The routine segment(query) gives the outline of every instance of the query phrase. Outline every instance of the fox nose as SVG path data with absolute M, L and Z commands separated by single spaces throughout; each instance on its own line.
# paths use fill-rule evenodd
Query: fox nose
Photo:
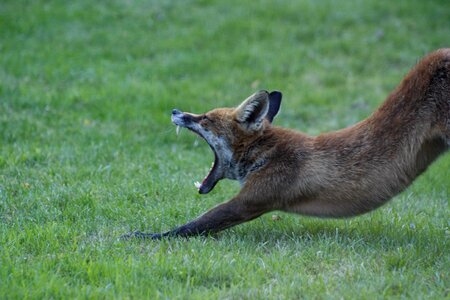
M 172 111 L 172 115 L 182 114 L 182 112 L 181 111 L 177 109 L 173 109 Z

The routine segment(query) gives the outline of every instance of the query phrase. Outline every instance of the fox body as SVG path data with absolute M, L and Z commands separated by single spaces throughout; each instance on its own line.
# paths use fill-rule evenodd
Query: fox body
M 196 184 L 201 194 L 210 192 L 218 181 L 224 178 L 238 180 L 242 186 L 240 192 L 232 199 L 215 207 L 198 218 L 172 230 L 161 234 L 134 232 L 125 237 L 159 238 L 166 236 L 186 236 L 213 233 L 255 218 L 267 212 L 276 210 L 323 217 L 349 217 L 368 212 L 380 206 L 403 190 L 439 156 L 450 148 L 450 49 L 440 49 L 423 58 L 407 75 L 381 106 L 368 118 L 348 128 L 313 137 L 293 130 L 272 126 L 271 122 L 279 110 L 282 94 L 278 92 L 260 91 L 250 96 L 238 108 L 221 108 L 199 115 L 172 110 L 172 121 L 175 125 L 190 129 L 205 139 L 215 154 L 213 167 L 202 183 Z

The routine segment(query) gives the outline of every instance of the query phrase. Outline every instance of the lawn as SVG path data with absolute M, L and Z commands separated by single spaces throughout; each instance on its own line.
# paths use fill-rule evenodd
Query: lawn
M 448 299 L 450 290 L 450 230 L 449 226 L 450 154 L 443 155 L 411 187 L 375 212 L 346 220 L 327 220 L 275 212 L 211 237 L 154 241 L 122 241 L 117 238 L 131 230 L 160 232 L 182 224 L 237 193 L 239 184 L 223 180 L 209 195 L 199 196 L 193 183 L 205 175 L 214 156 L 207 145 L 185 130 L 177 138 L 169 117 L 172 108 L 199 113 L 220 106 L 235 106 L 257 89 L 280 90 L 285 96 L 275 124 L 315 134 L 348 126 L 368 116 L 384 99 L 419 58 L 432 50 L 450 45 L 450 1 L 434 1 L 356 1 L 235 1 L 45 1 L 3 0 L 0 4 L 0 299 L 113 299 L 336 299 L 413 298 Z

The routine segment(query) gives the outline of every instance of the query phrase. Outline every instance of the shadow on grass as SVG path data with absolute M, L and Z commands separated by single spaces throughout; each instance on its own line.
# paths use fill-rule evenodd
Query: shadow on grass
M 298 243 L 311 246 L 320 244 L 331 245 L 339 245 L 340 247 L 356 249 L 362 247 L 382 251 L 397 250 L 401 248 L 406 248 L 427 249 L 426 251 L 438 252 L 445 248 L 445 234 L 442 232 L 429 227 L 417 229 L 400 225 L 394 226 L 389 223 L 384 224 L 379 221 L 373 223 L 367 222 L 360 222 L 364 224 L 350 225 L 338 222 L 317 220 L 316 222 L 310 222 L 296 226 L 290 224 L 273 226 L 269 224 L 255 224 L 255 226 L 245 226 L 217 235 L 217 239 L 225 239 L 233 236 L 240 240 L 244 240 L 249 243 L 253 243 L 256 245 L 262 243 L 270 244 L 285 243 Z

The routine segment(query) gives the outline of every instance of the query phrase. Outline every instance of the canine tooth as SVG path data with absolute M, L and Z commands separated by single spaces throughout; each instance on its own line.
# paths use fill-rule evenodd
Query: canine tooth
M 197 181 L 193 183 L 195 184 L 193 185 L 195 185 L 197 189 L 200 189 L 201 185 L 201 183 Z
M 177 125 L 176 128 L 176 134 L 179 135 L 181 128 L 181 127 Z

